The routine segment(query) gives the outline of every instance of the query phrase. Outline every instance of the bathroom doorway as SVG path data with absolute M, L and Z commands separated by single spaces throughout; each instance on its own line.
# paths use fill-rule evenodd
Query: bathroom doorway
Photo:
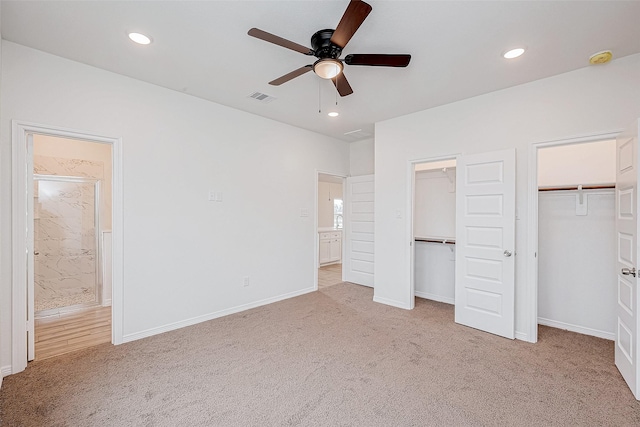
M 111 283 L 110 279 L 111 235 L 111 170 L 112 148 L 110 144 L 33 134 L 33 209 L 33 274 L 32 301 L 34 313 L 35 360 L 42 359 L 111 341 Z
M 317 217 L 318 257 L 316 261 L 318 282 L 317 280 L 318 290 L 342 283 L 343 235 L 344 209 L 344 177 L 322 173 L 318 173 L 317 186 Z

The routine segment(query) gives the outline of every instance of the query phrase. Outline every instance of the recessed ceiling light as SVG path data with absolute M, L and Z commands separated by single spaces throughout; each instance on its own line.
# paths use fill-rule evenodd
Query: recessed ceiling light
M 338 112 L 330 112 L 329 111 L 328 116 L 332 117 L 336 117 L 340 115 L 339 114 Z
M 129 38 L 136 43 L 143 45 L 147 45 L 151 43 L 151 38 L 143 34 L 134 32 L 132 32 L 128 34 Z
M 511 59 L 516 58 L 520 56 L 525 52 L 525 48 L 516 48 L 508 51 L 503 54 L 503 57 L 507 59 Z

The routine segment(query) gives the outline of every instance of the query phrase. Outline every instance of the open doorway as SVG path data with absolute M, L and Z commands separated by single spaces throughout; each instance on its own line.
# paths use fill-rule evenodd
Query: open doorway
M 416 161 L 409 164 L 410 204 L 409 238 L 412 249 L 410 256 L 410 309 L 415 302 L 416 295 L 454 304 L 454 322 L 511 339 L 515 338 L 515 261 L 515 181 L 516 153 L 515 148 L 490 152 L 460 155 L 455 157 Z M 423 185 L 418 174 L 427 175 L 426 169 L 439 184 L 430 185 L 428 178 Z M 439 256 L 427 252 L 436 250 L 445 256 L 442 261 L 435 263 Z M 430 244 L 421 251 L 417 245 Z
M 33 274 L 29 276 L 30 284 L 29 305 L 33 307 L 35 360 L 39 360 L 111 341 L 112 330 L 111 319 L 112 286 L 111 282 L 112 164 L 112 145 L 102 143 L 33 133 L 32 201 L 31 215 L 33 254 Z
M 344 216 L 344 177 L 318 172 L 317 189 L 318 198 L 317 202 L 318 240 L 318 257 L 317 261 L 318 277 L 318 290 L 342 283 L 343 232 Z
M 418 163 L 414 164 L 413 209 L 414 269 L 414 296 L 454 305 L 455 271 L 456 197 L 455 191 L 456 185 L 456 159 L 448 159 Z
M 537 153 L 538 278 L 537 305 L 537 323 L 615 341 L 617 288 L 616 273 L 616 231 L 615 216 L 616 142 L 614 138 L 596 141 L 541 147 Z
M 12 317 L 12 351 L 11 364 L 13 373 L 21 372 L 26 368 L 28 361 L 35 359 L 35 313 L 34 222 L 34 138 L 43 136 L 102 144 L 110 147 L 111 165 L 107 173 L 111 173 L 112 206 L 106 209 L 111 215 L 112 230 L 111 249 L 107 248 L 107 239 L 102 239 L 102 255 L 111 254 L 110 260 L 104 259 L 102 273 L 97 280 L 103 279 L 103 284 L 111 283 L 111 291 L 107 291 L 106 295 L 111 295 L 111 307 L 104 307 L 105 311 L 111 315 L 110 340 L 113 344 L 123 343 L 123 229 L 122 142 L 120 138 L 104 136 L 55 127 L 23 122 L 12 120 L 12 148 L 13 156 L 12 179 Z M 51 157 L 61 157 L 53 143 L 50 148 L 54 151 Z M 101 304 L 106 304 L 109 299 L 102 294 Z M 80 339 L 70 343 L 74 345 L 86 340 Z M 107 288 L 103 286 L 101 291 L 105 292 Z

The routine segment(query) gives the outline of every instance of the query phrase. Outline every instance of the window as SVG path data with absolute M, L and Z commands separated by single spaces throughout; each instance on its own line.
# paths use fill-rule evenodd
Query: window
M 337 229 L 342 229 L 343 225 L 343 200 L 341 199 L 334 199 L 334 228 Z

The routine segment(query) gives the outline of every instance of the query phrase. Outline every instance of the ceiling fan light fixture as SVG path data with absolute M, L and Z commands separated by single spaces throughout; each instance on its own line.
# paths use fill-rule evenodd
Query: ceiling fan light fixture
M 335 77 L 341 73 L 343 69 L 343 65 L 341 61 L 335 59 L 325 58 L 326 59 L 321 59 L 315 63 L 314 62 L 313 68 L 314 72 L 320 77 L 324 79 L 331 79 Z

